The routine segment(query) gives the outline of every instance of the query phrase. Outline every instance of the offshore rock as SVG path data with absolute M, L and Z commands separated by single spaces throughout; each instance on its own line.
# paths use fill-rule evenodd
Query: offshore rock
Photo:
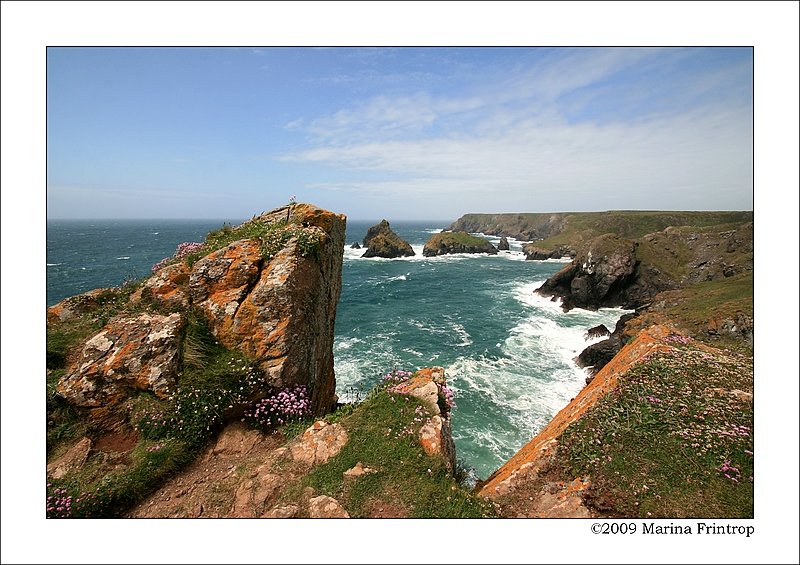
M 507 236 L 501 236 L 498 246 L 498 250 L 503 251 L 507 251 L 510 249 L 508 241 L 506 237 Z
M 489 241 L 479 237 L 473 236 L 465 232 L 440 232 L 432 236 L 425 245 L 423 249 L 423 255 L 426 257 L 457 253 L 478 253 L 497 254 L 498 250 Z
M 362 256 L 366 258 L 372 257 L 391 258 L 414 256 L 415 254 L 409 243 L 398 236 L 395 232 L 391 230 L 389 223 L 384 219 L 380 223 L 370 227 L 363 241 L 364 245 L 367 249 Z
M 162 398 L 168 396 L 177 380 L 179 368 L 181 331 L 184 323 L 181 314 L 175 313 L 166 316 L 144 313 L 135 318 L 118 317 L 111 320 L 101 331 L 86 342 L 79 358 L 59 381 L 57 389 L 59 394 L 75 405 L 88 408 L 109 407 L 119 403 L 136 390 L 149 391 Z

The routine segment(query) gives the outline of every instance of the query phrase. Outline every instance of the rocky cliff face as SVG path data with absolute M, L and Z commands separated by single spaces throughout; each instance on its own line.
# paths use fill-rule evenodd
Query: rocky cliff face
M 465 232 L 441 232 L 432 236 L 425 245 L 423 249 L 423 255 L 426 257 L 457 253 L 478 253 L 497 254 L 498 250 L 488 241 L 482 238 L 471 235 Z
M 607 234 L 594 239 L 572 262 L 547 280 L 537 292 L 545 296 L 563 296 L 563 307 L 568 310 L 574 307 L 593 309 L 600 307 L 623 304 L 628 305 L 627 288 L 634 278 L 637 264 L 635 246 L 632 242 L 611 234 Z
M 498 501 L 505 509 L 501 512 L 505 516 L 532 517 L 590 517 L 590 511 L 585 505 L 582 497 L 591 482 L 578 478 L 572 483 L 554 482 L 548 474 L 551 457 L 562 433 L 600 400 L 616 388 L 619 376 L 649 356 L 672 347 L 663 339 L 671 333 L 669 328 L 654 326 L 640 334 L 620 351 L 618 355 L 599 372 L 596 377 L 529 442 L 486 480 L 475 488 L 480 496 Z
M 513 237 L 518 240 L 529 241 L 549 238 L 561 232 L 565 227 L 567 214 L 559 213 L 535 213 L 533 214 L 466 214 L 450 225 L 448 229 L 454 231 L 464 231 L 470 233 L 481 233 L 492 235 Z
M 398 236 L 390 227 L 389 222 L 384 219 L 378 224 L 369 228 L 367 233 L 363 241 L 363 245 L 367 248 L 365 252 L 362 256 L 367 258 L 371 257 L 392 258 L 414 256 L 415 253 L 409 243 Z
M 685 227 L 672 227 L 631 240 L 612 234 L 607 234 L 594 238 L 582 247 L 572 263 L 548 279 L 537 292 L 545 296 L 562 297 L 565 310 L 575 307 L 594 309 L 600 307 L 621 306 L 627 308 L 640 308 L 646 306 L 661 292 L 685 287 L 696 283 L 723 279 L 753 271 L 753 223 L 748 222 L 737 226 Z M 535 248 L 528 248 L 527 252 L 538 258 Z
M 131 296 L 129 305 L 121 309 L 100 331 L 89 338 L 72 358 L 57 386 L 60 394 L 76 406 L 107 412 L 135 391 L 150 391 L 161 398 L 170 395 L 181 376 L 183 329 L 189 309 L 199 310 L 216 338 L 229 349 L 240 351 L 257 364 L 263 375 L 262 389 L 304 383 L 312 392 L 312 413 L 324 414 L 333 406 L 335 386 L 332 349 L 335 314 L 341 287 L 342 250 L 344 243 L 345 217 L 305 204 L 275 209 L 233 230 L 230 243 L 197 259 L 191 267 L 183 261 L 161 268 Z M 90 296 L 85 299 L 68 299 L 48 310 L 48 320 L 57 324 L 91 307 L 94 299 Z

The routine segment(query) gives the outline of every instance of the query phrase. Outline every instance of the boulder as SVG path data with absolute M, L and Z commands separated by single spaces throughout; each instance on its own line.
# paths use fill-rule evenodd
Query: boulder
M 414 256 L 415 254 L 409 243 L 398 236 L 395 232 L 391 230 L 389 223 L 384 219 L 380 223 L 370 227 L 363 241 L 364 245 L 367 249 L 362 256 L 366 258 L 372 257 L 391 258 Z
M 141 390 L 150 391 L 162 398 L 168 396 L 176 382 L 180 366 L 180 355 L 181 333 L 184 323 L 182 316 L 178 312 L 167 316 L 144 313 L 136 317 L 115 317 L 97 334 L 85 342 L 80 356 L 59 381 L 57 389 L 59 394 L 75 405 L 89 408 L 108 407 L 118 404 L 134 391 Z
M 611 333 L 605 325 L 601 324 L 600 325 L 593 327 L 588 330 L 586 335 L 588 339 L 592 339 L 598 337 L 608 336 Z
M 507 251 L 510 249 L 508 241 L 506 237 L 507 236 L 501 236 L 500 241 L 498 245 L 498 250 L 503 251 Z
M 448 254 L 459 253 L 478 253 L 497 254 L 498 250 L 487 240 L 483 238 L 471 235 L 465 232 L 440 232 L 432 236 L 425 245 L 423 249 L 423 255 L 426 257 L 431 257 Z
M 47 309 L 47 324 L 62 322 L 66 322 L 88 313 L 98 310 L 108 298 L 112 299 L 120 293 L 120 289 L 114 288 L 100 288 L 67 298 Z
M 612 336 L 607 339 L 601 341 L 590 345 L 581 352 L 577 359 L 577 363 L 581 368 L 591 367 L 591 374 L 586 383 L 591 382 L 591 378 L 613 359 L 616 354 L 621 350 L 623 344 L 619 336 Z
M 321 420 L 316 422 L 311 426 L 298 438 L 293 441 L 288 447 L 292 459 L 310 467 L 320 464 L 337 455 L 348 441 L 348 433 L 339 423 L 329 424 Z
M 310 518 L 349 518 L 349 515 L 336 499 L 325 495 L 312 498 L 309 501 L 308 513 Z
M 358 242 L 353 242 L 351 246 L 350 245 L 351 249 L 361 249 L 361 247 Z
M 179 262 L 162 268 L 149 278 L 145 282 L 130 298 L 131 302 L 135 303 L 142 300 L 159 302 L 172 309 L 186 308 L 189 303 L 187 291 L 187 283 L 189 279 L 189 269 L 185 263 Z

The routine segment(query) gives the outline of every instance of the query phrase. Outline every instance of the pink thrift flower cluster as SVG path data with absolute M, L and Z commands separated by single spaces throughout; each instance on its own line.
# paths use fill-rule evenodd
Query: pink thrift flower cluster
M 666 341 L 679 344 L 688 344 L 693 341 L 691 337 L 675 334 L 671 334 L 665 338 L 665 342 Z
M 731 465 L 730 460 L 726 460 L 723 464 L 718 470 L 720 472 L 728 479 L 735 483 L 739 483 L 740 474 L 740 470 L 736 467 Z
M 154 273 L 165 266 L 174 259 L 181 259 L 186 256 L 202 249 L 205 243 L 193 242 L 183 242 L 178 245 L 175 254 L 171 257 L 165 258 L 153 265 L 152 270 Z
M 311 415 L 310 404 L 306 385 L 299 384 L 287 388 L 276 390 L 271 394 L 257 402 L 252 408 L 245 411 L 245 416 L 254 420 L 258 424 L 266 428 L 279 426 L 291 421 L 301 419 Z
M 52 495 L 48 496 L 46 502 L 46 514 L 48 518 L 67 518 L 72 516 L 72 496 L 68 495 L 66 489 L 60 488 L 55 488 Z M 48 488 L 52 486 L 51 484 L 47 484 Z

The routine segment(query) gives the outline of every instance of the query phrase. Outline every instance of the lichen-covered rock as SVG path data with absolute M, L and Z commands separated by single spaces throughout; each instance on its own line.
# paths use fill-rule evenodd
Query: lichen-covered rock
M 69 321 L 79 316 L 97 310 L 107 298 L 119 295 L 120 289 L 114 288 L 100 288 L 67 298 L 47 309 L 47 324 Z
M 308 513 L 310 518 L 349 518 L 350 516 L 337 500 L 331 497 L 322 495 L 309 499 Z
M 415 253 L 409 243 L 398 236 L 390 227 L 389 223 L 384 219 L 380 223 L 370 227 L 363 241 L 364 247 L 368 248 L 362 256 L 366 258 L 372 257 L 391 258 L 414 256 Z
M 183 261 L 165 267 L 159 270 L 152 276 L 146 280 L 142 287 L 131 296 L 131 301 L 135 303 L 140 300 L 158 301 L 170 308 L 186 308 L 189 303 L 187 292 L 187 283 L 189 279 L 189 269 Z
M 317 421 L 311 426 L 298 438 L 293 441 L 288 447 L 293 460 L 309 466 L 314 466 L 320 464 L 337 455 L 348 441 L 348 433 L 339 423 L 329 424 L 323 421 Z
M 441 232 L 431 236 L 423 249 L 423 255 L 426 257 L 457 253 L 478 253 L 497 254 L 498 250 L 489 241 L 479 237 L 471 235 L 465 232 Z
M 336 309 L 341 289 L 341 272 L 345 230 L 345 217 L 305 204 L 297 204 L 289 211 L 283 208 L 257 218 L 268 222 L 283 219 L 289 214 L 292 222 L 306 237 L 317 242 L 314 253 L 306 253 L 297 235 L 289 239 L 284 247 L 268 259 L 263 258 L 258 240 L 240 240 L 197 261 L 189 277 L 190 300 L 199 306 L 211 323 L 212 332 L 226 347 L 239 350 L 256 362 L 265 373 L 265 386 L 284 387 L 296 384 L 306 384 L 312 392 L 311 407 L 314 414 L 320 415 L 328 412 L 334 403 L 335 383 L 333 368 L 333 334 Z
M 103 329 L 84 344 L 82 352 L 76 363 L 69 368 L 58 384 L 58 393 L 76 406 L 89 407 L 108 407 L 118 403 L 135 390 L 147 390 L 163 398 L 169 394 L 176 381 L 179 370 L 181 331 L 184 323 L 181 314 L 175 313 L 168 316 L 144 313 L 135 318 L 123 317 L 113 318 Z

